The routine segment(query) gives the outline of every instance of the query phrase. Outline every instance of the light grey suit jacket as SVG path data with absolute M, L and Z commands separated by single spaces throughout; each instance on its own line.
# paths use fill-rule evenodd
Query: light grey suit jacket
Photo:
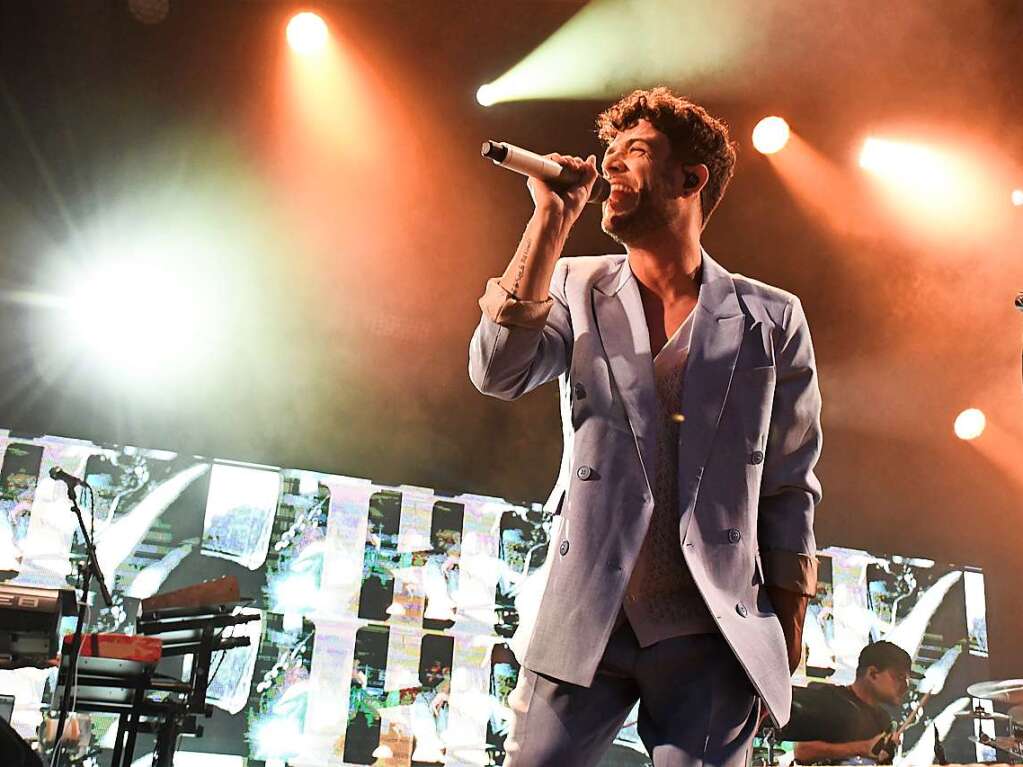
M 710 611 L 779 726 L 788 720 L 792 689 L 783 634 L 763 585 L 767 582 L 812 595 L 816 580 L 815 543 L 812 522 L 821 489 L 813 471 L 821 449 L 820 397 L 810 336 L 801 305 L 794 295 L 740 275 L 731 275 L 704 253 L 701 285 L 683 391 L 678 473 L 681 553 Z M 638 284 L 624 255 L 560 259 L 554 272 L 548 302 L 518 302 L 491 279 L 480 303 L 484 313 L 470 343 L 469 377 L 481 392 L 510 401 L 558 376 L 567 398 L 563 470 L 553 497 L 562 520 L 547 556 L 555 558 L 523 663 L 532 670 L 578 685 L 590 685 L 613 627 L 652 512 L 659 407 L 655 387 L 651 349 Z

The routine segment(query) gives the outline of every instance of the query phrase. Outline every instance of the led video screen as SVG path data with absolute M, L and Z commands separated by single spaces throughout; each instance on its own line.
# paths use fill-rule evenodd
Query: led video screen
M 0 431 L 0 572 L 10 583 L 54 587 L 70 584 L 83 554 L 64 486 L 47 475 L 54 466 L 86 479 L 94 489 L 95 535 L 100 563 L 115 596 L 112 609 L 94 601 L 89 630 L 130 633 L 142 598 L 230 574 L 252 602 L 238 608 L 259 617 L 234 629 L 250 638 L 250 645 L 216 654 L 208 695 L 216 710 L 202 737 L 183 740 L 176 764 L 189 764 L 187 752 L 204 752 L 201 764 L 248 765 L 485 765 L 502 763 L 509 718 L 507 698 L 519 674 L 515 656 L 541 592 L 552 518 L 539 503 L 519 504 L 480 495 L 438 495 L 426 488 L 379 485 L 367 480 L 51 437 L 21 438 Z M 974 568 L 833 547 L 821 551 L 820 586 L 807 620 L 805 655 L 794 682 L 851 683 L 860 647 L 875 638 L 891 638 L 914 654 L 914 688 L 925 682 L 933 690 L 925 709 L 950 744 L 949 757 L 973 762 L 981 755 L 967 738 L 973 722 L 953 715 L 971 706 L 964 686 L 986 677 L 987 642 L 983 575 Z M 53 685 L 53 670 L 0 671 L 0 692 L 16 695 L 15 725 L 28 734 L 39 722 L 39 705 Z M 632 716 L 619 734 L 605 765 L 648 765 Z M 933 728 L 923 723 L 907 729 L 905 754 L 930 752 L 921 764 L 931 764 Z M 109 744 L 113 738 L 112 718 L 95 715 L 94 743 Z M 902 714 L 908 713 L 920 695 L 913 689 Z

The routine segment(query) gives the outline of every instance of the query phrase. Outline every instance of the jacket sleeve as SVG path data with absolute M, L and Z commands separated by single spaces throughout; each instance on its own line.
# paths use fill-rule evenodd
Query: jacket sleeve
M 518 300 L 501 287 L 497 279 L 490 280 L 479 302 L 483 314 L 469 345 L 469 377 L 478 390 L 485 394 L 507 400 L 515 399 L 564 373 L 571 359 L 573 334 L 566 296 L 568 268 L 563 258 L 557 264 L 551 279 L 550 296 L 546 301 L 534 302 Z
M 814 472 L 822 447 L 821 401 L 813 349 L 808 327 L 800 302 L 794 298 L 785 310 L 787 321 L 783 322 L 781 343 L 776 350 L 777 377 L 759 501 L 758 537 L 767 583 L 810 596 L 815 595 L 817 570 L 816 547 L 813 529 L 814 511 L 821 498 L 821 486 Z

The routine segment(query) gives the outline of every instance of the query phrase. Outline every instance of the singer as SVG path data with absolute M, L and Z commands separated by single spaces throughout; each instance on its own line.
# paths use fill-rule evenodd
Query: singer
M 637 700 L 640 704 L 639 732 L 656 766 L 745 765 L 763 705 L 779 726 L 788 720 L 791 701 L 790 673 L 799 662 L 804 611 L 817 582 L 813 522 L 821 488 L 813 471 L 821 448 L 820 397 L 810 336 L 800 301 L 788 292 L 724 270 L 701 246 L 701 234 L 732 177 L 736 154 L 725 125 L 701 107 L 661 87 L 628 95 L 598 116 L 598 133 L 607 146 L 601 165 L 612 192 L 602 206 L 602 229 L 625 247 L 625 254 L 561 259 L 565 239 L 581 213 L 598 173 L 595 157 L 548 156 L 579 174 L 580 184 L 559 192 L 534 177 L 527 181 L 535 209 L 505 274 L 488 282 L 469 352 L 469 376 L 480 392 L 509 401 L 557 377 L 561 387 L 566 456 L 548 507 L 554 516 L 545 591 L 523 651 L 519 684 L 509 700 L 515 716 L 506 746 L 509 767 L 596 765 Z

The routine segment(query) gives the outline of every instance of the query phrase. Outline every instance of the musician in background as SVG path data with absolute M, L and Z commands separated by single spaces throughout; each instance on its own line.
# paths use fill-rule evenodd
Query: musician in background
M 892 718 L 885 705 L 899 707 L 907 691 L 912 661 L 907 652 L 891 642 L 878 641 L 865 646 L 859 656 L 855 682 L 849 687 L 812 682 L 807 688 L 795 688 L 791 719 L 777 739 L 795 742 L 794 760 L 803 764 L 818 764 L 847 762 L 859 757 L 883 763 L 890 760 L 897 742 L 886 737 L 892 728 Z

